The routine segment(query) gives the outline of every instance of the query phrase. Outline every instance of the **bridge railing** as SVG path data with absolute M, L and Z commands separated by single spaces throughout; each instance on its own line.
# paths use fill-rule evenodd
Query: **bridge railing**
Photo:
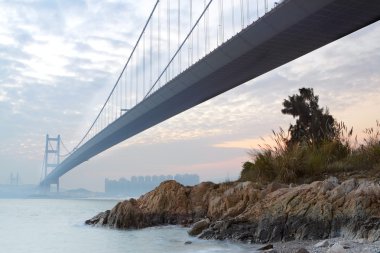
M 242 30 L 256 21 L 278 5 L 280 1 L 266 0 L 175 0 L 158 0 L 155 5 L 122 71 L 105 102 L 101 110 L 82 139 L 73 150 L 81 146 L 100 132 L 110 124 L 139 103 L 164 86 L 171 80 L 197 62 Z

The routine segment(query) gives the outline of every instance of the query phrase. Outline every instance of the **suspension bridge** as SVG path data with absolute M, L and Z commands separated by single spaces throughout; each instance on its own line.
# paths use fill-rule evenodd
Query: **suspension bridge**
M 44 190 L 55 184 L 59 187 L 59 178 L 77 166 L 107 149 L 165 120 L 265 73 L 379 20 L 380 16 L 380 0 L 286 0 L 280 1 L 260 0 L 158 0 L 152 3 L 152 10 L 122 71 L 111 90 L 99 113 L 77 145 L 67 153 L 64 161 L 60 161 L 60 146 L 62 142 L 60 136 L 56 138 L 46 137 L 45 157 L 43 168 L 43 176 L 40 185 Z

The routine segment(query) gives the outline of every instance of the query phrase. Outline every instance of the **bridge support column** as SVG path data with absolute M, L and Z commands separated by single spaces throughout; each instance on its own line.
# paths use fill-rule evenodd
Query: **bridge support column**
M 41 185 L 40 186 L 40 193 L 46 195 L 50 194 L 51 193 L 59 193 L 60 189 L 60 186 L 59 179 L 55 182 L 47 182 Z M 54 186 L 56 187 L 51 187 Z M 55 189 L 56 191 L 53 190 Z
M 47 177 L 48 173 L 49 173 L 57 167 L 60 163 L 60 150 L 61 138 L 59 134 L 56 138 L 50 137 L 48 136 L 50 135 L 46 135 L 45 149 L 45 153 L 43 171 L 44 179 Z M 51 191 L 51 185 L 56 185 L 56 192 L 59 193 L 59 189 L 60 187 L 59 182 L 59 178 L 53 181 L 45 182 L 41 185 L 39 185 L 43 188 L 41 189 L 43 194 L 49 194 Z
M 59 181 L 59 179 L 57 179 L 56 186 L 56 192 L 59 193 L 60 186 Z
M 40 194 L 48 194 L 50 191 L 50 184 L 42 184 L 44 185 L 40 185 Z

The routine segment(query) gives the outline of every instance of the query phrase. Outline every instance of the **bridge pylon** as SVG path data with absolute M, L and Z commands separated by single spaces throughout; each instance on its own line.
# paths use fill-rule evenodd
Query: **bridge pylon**
M 50 137 L 47 133 L 46 137 L 45 148 L 44 160 L 43 171 L 43 179 L 45 179 L 49 173 L 57 167 L 60 163 L 60 150 L 61 138 L 59 134 L 57 137 Z M 59 190 L 59 180 L 57 177 L 56 181 L 50 181 L 46 182 L 42 185 L 42 189 L 44 193 L 48 193 L 51 189 L 51 185 L 56 185 L 56 191 L 58 194 Z

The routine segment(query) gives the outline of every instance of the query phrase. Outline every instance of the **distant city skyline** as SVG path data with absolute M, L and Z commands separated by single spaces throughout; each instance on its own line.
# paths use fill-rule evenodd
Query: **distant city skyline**
M 193 186 L 200 183 L 199 175 L 195 174 L 178 174 L 174 175 L 157 175 L 137 176 L 133 176 L 128 179 L 122 177 L 117 180 L 114 180 L 106 178 L 105 181 L 105 191 L 106 195 L 112 196 L 122 196 L 137 197 L 147 192 L 152 190 L 156 187 L 161 183 L 168 180 L 174 180 L 186 186 Z
M 380 117 L 378 110 L 380 105 L 380 23 L 378 22 L 274 70 L 170 119 L 127 140 L 84 163 L 61 178 L 61 188 L 84 188 L 95 191 L 104 191 L 104 178 L 119 178 L 123 176 L 162 174 L 198 174 L 201 181 L 223 181 L 227 178 L 238 179 L 242 164 L 249 159 L 247 152 L 262 143 L 261 136 L 270 141 L 271 129 L 286 128 L 295 119 L 281 114 L 282 102 L 289 95 L 297 93 L 299 87 L 312 87 L 320 99 L 320 105 L 329 107 L 330 113 L 339 121 L 343 121 L 349 126 L 353 126 L 360 139 L 365 128 L 373 126 Z M 152 7 L 152 1 L 76 1 L 21 1 L 0 1 L 0 185 L 9 182 L 9 173 L 18 173 L 24 184 L 39 182 L 44 151 L 45 134 L 55 136 L 59 134 L 69 149 L 75 145 L 99 110 L 121 70 Z

